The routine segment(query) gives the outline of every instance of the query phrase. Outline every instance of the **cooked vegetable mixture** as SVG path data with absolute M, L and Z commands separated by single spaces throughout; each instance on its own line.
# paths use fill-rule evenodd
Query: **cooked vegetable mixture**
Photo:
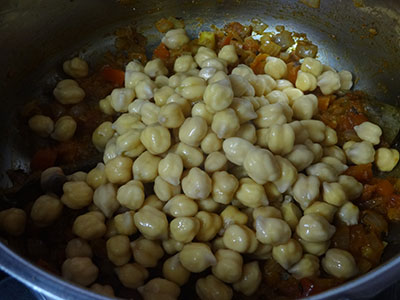
M 78 57 L 65 61 L 62 67 L 66 75 L 54 88 L 54 109 L 32 105 L 23 114 L 32 132 L 45 142 L 46 147 L 37 148 L 31 163 L 32 170 L 40 170 L 42 195 L 22 208 L 10 208 L 0 212 L 0 228 L 4 235 L 3 241 L 52 272 L 101 294 L 148 299 L 192 299 L 194 289 L 199 299 L 290 299 L 313 295 L 367 272 L 378 265 L 386 244 L 383 240 L 388 231 L 388 221 L 400 221 L 400 184 L 397 180 L 374 177 L 373 169 L 385 172 L 392 171 L 399 161 L 399 152 L 383 141 L 381 127 L 367 120 L 362 92 L 349 92 L 353 85 L 352 73 L 345 70 L 337 71 L 316 59 L 318 48 L 305 37 L 277 27 L 278 33 L 266 32 L 267 26 L 257 21 L 248 27 L 236 22 L 228 24 L 222 29 L 200 33 L 198 39 L 190 40 L 180 19 L 170 18 L 158 21 L 156 27 L 164 36 L 148 62 L 144 54 L 144 38 L 129 28 L 118 31 L 116 44 L 119 54 L 107 54 L 108 64 L 90 71 L 88 63 Z M 60 166 L 93 156 L 94 146 L 104 159 L 88 172 L 79 171 L 67 176 Z

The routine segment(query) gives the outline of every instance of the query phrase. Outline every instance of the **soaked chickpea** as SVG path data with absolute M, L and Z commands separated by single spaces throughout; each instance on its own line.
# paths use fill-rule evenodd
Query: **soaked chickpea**
M 132 211 L 129 211 L 119 214 L 114 217 L 114 223 L 116 230 L 118 234 L 125 235 L 129 236 L 135 234 L 137 231 L 137 229 L 134 222 L 134 212 Z
M 324 242 L 330 239 L 337 229 L 327 221 L 324 217 L 320 215 L 315 213 L 310 214 L 306 215 L 301 218 L 297 227 L 296 232 L 298 236 L 306 241 L 313 242 Z
M 180 289 L 178 285 L 171 281 L 161 278 L 154 278 L 146 283 L 145 285 L 138 288 L 139 293 L 140 293 L 144 300 L 159 300 L 157 299 L 173 300 L 177 299 L 180 294 Z
M 186 243 L 188 243 L 192 241 L 199 231 L 200 229 L 200 222 L 197 218 L 191 217 L 177 217 L 172 220 L 169 227 L 170 233 L 170 237 L 179 242 Z
M 232 250 L 236 251 L 240 253 L 250 253 L 254 252 L 257 248 L 258 244 L 255 233 L 245 225 L 239 225 L 233 224 L 228 227 L 225 231 L 223 237 L 223 242 L 226 247 Z
M 208 126 L 206 121 L 202 117 L 194 116 L 185 120 L 179 129 L 179 137 L 180 141 L 188 145 L 195 147 L 199 146 L 201 142 L 206 135 L 208 130 Z
M 176 217 L 189 217 L 193 216 L 197 213 L 198 209 L 198 204 L 193 200 L 184 195 L 180 194 L 173 197 L 164 205 L 163 210 L 165 213 L 171 216 Z
M 128 237 L 124 235 L 115 235 L 107 240 L 106 246 L 108 259 L 115 265 L 117 266 L 121 266 L 129 262 L 129 261 L 131 257 L 131 251 L 129 242 L 130 242 Z
M 262 280 L 262 274 L 259 265 L 257 261 L 253 261 L 253 262 L 248 263 L 243 266 L 242 276 L 240 280 L 233 284 L 233 286 L 234 290 L 240 292 L 246 296 L 250 296 L 254 294 L 257 290 Z
M 66 279 L 74 282 L 84 286 L 87 286 L 93 283 L 97 278 L 99 271 L 98 267 L 93 264 L 92 260 L 88 257 L 75 257 L 73 258 L 69 258 L 65 260 L 62 266 L 62 276 Z
M 207 157 L 204 163 L 204 170 L 208 173 L 212 173 L 221 171 L 225 171 L 227 167 L 227 161 L 228 163 L 226 156 L 221 152 L 211 152 Z
M 264 187 L 256 182 L 249 178 L 242 178 L 239 182 L 239 187 L 236 192 L 235 197 L 244 205 L 248 207 L 255 208 L 259 207 L 263 205 L 268 205 L 269 203 Z
M 323 269 L 329 274 L 342 279 L 347 279 L 355 276 L 358 272 L 357 266 L 354 257 L 347 251 L 341 249 L 333 248 L 328 250 L 321 262 Z
M 178 154 L 181 158 L 183 163 L 184 168 L 191 168 L 200 166 L 203 162 L 204 161 L 204 157 L 203 153 L 200 149 L 196 147 L 192 147 L 183 143 L 179 143 L 171 147 L 171 152 Z
M 172 185 L 160 177 L 162 176 L 157 176 L 154 182 L 154 192 L 158 198 L 162 201 L 167 201 L 172 198 L 172 197 L 181 193 L 181 186 L 179 185 Z
M 131 158 L 121 156 L 117 156 L 106 163 L 105 168 L 105 173 L 107 178 L 109 182 L 116 184 L 124 184 L 129 181 L 132 177 L 132 166 L 133 162 Z
M 33 221 L 39 226 L 44 227 L 51 225 L 55 221 L 61 216 L 63 205 L 60 200 L 56 197 L 52 195 L 43 195 L 36 199 L 31 209 L 30 216 Z
M 110 183 L 108 183 L 98 187 L 95 191 L 93 197 L 93 202 L 102 213 L 109 219 L 120 206 L 120 204 L 117 199 L 117 194 L 116 189 L 114 185 Z
M 185 245 L 179 254 L 179 258 L 182 266 L 191 272 L 195 273 L 199 273 L 207 269 L 207 268 L 216 264 L 216 259 L 214 255 L 208 245 L 203 243 L 190 243 Z
M 201 300 L 228 300 L 232 299 L 233 295 L 232 289 L 214 276 L 209 274 L 207 277 L 203 278 L 197 280 L 196 285 L 196 292 L 198 296 Z
M 275 218 L 259 216 L 255 219 L 256 227 L 255 225 L 257 239 L 263 244 L 278 245 L 284 244 L 288 242 L 290 238 L 292 233 L 290 228 L 288 224 L 284 220 Z
M 195 238 L 199 241 L 202 242 L 206 242 L 211 240 L 215 237 L 222 226 L 222 220 L 220 216 L 214 213 L 212 213 L 204 211 L 199 211 L 195 216 L 200 222 L 200 228 Z
M 144 183 L 153 182 L 158 175 L 158 166 L 161 159 L 160 157 L 153 155 L 148 151 L 145 151 L 135 160 L 132 166 L 132 171 L 135 180 L 139 180 Z
M 128 288 L 137 288 L 142 285 L 143 285 L 146 279 L 148 278 L 149 274 L 146 268 L 145 268 L 141 265 L 137 263 L 129 263 L 122 266 L 116 268 L 115 271 L 122 285 Z
M 167 238 L 168 234 L 168 221 L 164 213 L 151 206 L 143 206 L 134 216 L 134 221 L 137 228 L 142 234 L 145 238 L 153 240 L 159 239 L 163 239 Z
M 138 238 L 130 244 L 134 260 L 142 266 L 147 268 L 151 268 L 156 266 L 159 260 L 164 256 L 164 252 L 159 242 L 153 240 L 149 240 L 145 238 Z
M 107 229 L 104 223 L 104 217 L 102 218 L 95 214 L 90 213 L 86 213 L 76 218 L 73 224 L 72 230 L 74 234 L 86 240 L 92 240 L 97 239 L 101 237 L 105 234 Z M 103 216 L 102 214 L 99 215 Z
M 140 136 L 140 140 L 145 147 L 151 154 L 156 155 L 163 153 L 168 150 L 171 144 L 171 137 L 168 129 L 162 126 L 158 125 L 152 125 L 146 127 L 142 132 Z
M 92 258 L 93 254 L 92 250 L 88 242 L 80 238 L 74 238 L 68 242 L 65 250 L 66 256 L 67 258 L 80 257 L 88 257 Z
M 220 214 L 221 217 L 225 228 L 226 228 L 233 224 L 245 225 L 248 221 L 248 217 L 244 212 L 240 211 L 238 207 L 231 205 L 229 205 L 225 207 L 225 208 Z
M 88 173 L 86 179 L 87 184 L 93 189 L 97 189 L 100 185 L 108 183 L 107 182 L 107 178 L 105 172 L 105 165 L 102 163 L 98 163 L 97 166 Z
M 183 162 L 181 158 L 178 154 L 172 153 L 168 153 L 166 157 L 160 160 L 159 164 L 158 165 L 158 173 L 162 179 L 175 186 L 180 184 L 180 179 L 183 172 Z
M 231 202 L 236 191 L 239 186 L 239 183 L 236 177 L 230 174 L 225 171 L 221 171 L 213 173 L 212 178 L 212 198 L 217 202 L 223 204 L 228 204 Z
M 17 208 L 10 208 L 0 212 L 0 229 L 4 232 L 12 236 L 19 236 L 23 234 L 25 230 L 26 220 L 26 214 L 24 210 Z
M 179 258 L 179 254 L 177 254 L 169 258 L 164 262 L 162 270 L 163 272 L 163 276 L 167 279 L 181 286 L 183 285 L 189 280 L 190 276 L 190 272 L 186 269 L 183 266 L 180 262 Z
M 187 176 L 182 179 L 182 189 L 186 196 L 193 199 L 206 199 L 210 195 L 212 188 L 212 182 L 210 178 L 207 173 L 196 167 L 197 168 L 191 168 Z
M 213 152 L 215 152 L 221 150 L 222 146 L 222 139 L 220 139 L 217 135 L 217 134 L 212 131 L 209 131 L 206 136 L 205 136 L 201 142 L 200 146 L 202 150 L 205 154 L 209 154 Z
M 91 187 L 87 183 L 83 181 L 77 181 L 73 182 L 67 182 L 63 185 L 63 189 L 64 193 L 61 198 L 61 202 L 71 209 L 80 209 L 87 206 L 92 203 L 93 197 L 93 191 Z
M 272 256 L 283 268 L 287 270 L 295 264 L 301 259 L 303 254 L 303 250 L 301 244 L 297 241 L 293 239 L 290 239 L 287 243 L 276 246 L 273 247 L 272 252 Z
M 242 272 L 243 258 L 239 253 L 229 249 L 219 249 L 215 254 L 217 261 L 216 265 L 212 266 L 212 271 L 213 275 L 224 282 L 228 283 L 232 283 L 236 282 L 241 278 Z

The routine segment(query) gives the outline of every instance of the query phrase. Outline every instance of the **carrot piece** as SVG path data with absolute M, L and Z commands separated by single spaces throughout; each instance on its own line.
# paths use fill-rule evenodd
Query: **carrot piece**
M 43 149 L 39 149 L 33 156 L 31 160 L 30 166 L 33 171 L 42 170 L 44 170 L 55 165 L 55 162 L 57 158 L 57 152 L 53 149 L 49 148 L 45 148 Z
M 377 178 L 372 181 L 374 184 L 376 181 L 376 190 L 378 194 L 382 196 L 387 197 L 391 196 L 394 192 L 394 187 L 392 183 L 389 180 L 385 179 L 379 179 Z
M 300 64 L 297 62 L 291 62 L 287 64 L 287 75 L 288 73 L 287 77 L 290 82 L 294 84 L 295 84 L 296 80 L 297 80 L 297 76 L 298 72 L 300 69 Z
M 118 87 L 122 87 L 124 84 L 125 76 L 125 72 L 121 70 L 110 68 L 112 67 L 106 66 L 101 70 L 101 74 L 105 80 L 110 82 L 114 84 L 114 86 Z
M 169 58 L 170 54 L 170 53 L 165 44 L 161 43 L 160 43 L 158 47 L 153 51 L 154 56 L 160 58 L 161 60 L 165 60 Z
M 229 45 L 232 39 L 232 34 L 230 33 L 226 36 L 224 36 L 222 40 L 218 41 L 218 46 L 221 48 L 226 45 Z
M 372 170 L 372 164 L 370 163 L 368 164 L 367 164 L 351 166 L 346 170 L 345 175 L 353 176 L 355 178 L 359 181 L 364 183 L 368 182 L 372 179 L 373 175 Z
M 318 107 L 320 111 L 326 111 L 328 109 L 331 99 L 331 97 L 329 96 L 319 96 L 318 99 Z
M 255 74 L 260 74 L 264 73 L 264 68 L 266 61 L 266 57 L 267 59 L 268 55 L 263 53 L 259 53 L 254 60 L 250 65 Z

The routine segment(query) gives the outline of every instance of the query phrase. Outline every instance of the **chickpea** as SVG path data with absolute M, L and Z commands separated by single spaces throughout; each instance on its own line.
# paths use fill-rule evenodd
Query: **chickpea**
M 257 290 L 262 280 L 262 274 L 261 272 L 257 261 L 253 261 L 253 262 L 248 263 L 243 266 L 242 276 L 240 280 L 232 285 L 236 292 L 237 291 L 247 296 L 250 296 L 254 294 Z
M 233 198 L 234 195 L 239 185 L 239 183 L 235 176 L 230 174 L 225 171 L 220 171 L 222 172 L 217 172 L 213 173 L 212 178 L 213 185 L 212 188 L 212 196 L 214 200 L 219 203 L 225 204 L 229 204 Z
M 199 273 L 207 269 L 207 268 L 216 264 L 216 259 L 208 245 L 201 243 L 189 243 L 184 246 L 182 250 L 179 254 L 180 261 L 184 268 L 191 272 L 195 273 Z
M 243 258 L 239 253 L 229 249 L 219 249 L 215 254 L 217 261 L 216 265 L 212 266 L 212 273 L 219 279 L 227 283 L 232 283 L 236 282 L 241 278 L 242 272 Z
M 228 160 L 237 165 L 242 165 L 246 156 L 254 147 L 253 145 L 246 140 L 241 138 L 234 137 L 226 139 L 223 143 L 223 149 Z
M 117 88 L 112 91 L 111 95 L 110 104 L 114 111 L 119 112 L 127 112 L 128 110 L 129 104 L 131 104 L 135 98 L 136 96 L 135 92 L 134 87 L 130 88 Z
M 54 140 L 61 141 L 66 141 L 71 139 L 74 135 L 77 127 L 77 123 L 76 122 L 72 117 L 68 116 L 64 116 L 57 120 L 57 121 L 54 126 L 54 130 L 51 136 Z
M 243 123 L 245 124 L 241 124 L 241 126 L 237 132 L 236 131 L 236 136 L 238 137 L 246 140 L 253 144 L 256 143 L 257 139 L 256 131 L 255 126 L 251 123 Z
M 340 160 L 334 157 L 332 157 L 326 156 L 328 157 L 323 157 L 320 161 L 329 165 L 334 168 L 337 174 L 341 174 L 345 172 L 348 168 L 348 166 L 340 161 Z
M 309 254 L 305 254 L 302 259 L 290 268 L 289 271 L 293 276 L 294 277 L 299 280 L 300 279 L 308 277 L 318 276 L 319 274 L 319 261 L 318 257 Z
M 187 176 L 182 179 L 182 189 L 185 195 L 193 199 L 206 199 L 210 195 L 212 187 L 212 182 L 209 176 L 205 172 L 200 169 L 196 167 L 197 168 L 191 168 Z
M 141 134 L 140 139 L 142 143 L 151 154 L 156 155 L 163 153 L 168 150 L 171 144 L 171 137 L 168 129 L 159 125 L 151 125 L 153 126 L 148 126 L 143 130 Z
M 140 139 L 141 130 L 139 129 L 130 129 L 123 134 L 119 136 L 116 136 L 115 143 L 116 147 L 116 151 L 118 155 L 122 155 L 134 158 L 140 155 L 145 149 L 145 147 L 141 144 Z M 106 144 L 106 148 L 107 150 L 107 146 Z
M 150 125 L 158 122 L 158 118 L 160 110 L 160 107 L 155 104 L 155 103 L 148 101 L 142 104 L 140 111 L 141 119 L 141 121 L 146 125 Z
M 78 238 L 74 238 L 68 242 L 65 250 L 66 256 L 67 258 L 82 257 L 87 257 L 91 258 L 93 255 L 92 250 L 88 242 L 82 239 Z
M 319 198 L 320 188 L 320 182 L 317 177 L 313 176 L 306 176 L 303 174 L 299 174 L 297 180 L 294 184 L 292 189 L 292 193 L 294 198 L 300 205 L 302 209 L 305 209 L 311 205 L 315 201 Z
M 148 61 L 144 68 L 144 73 L 153 78 L 160 75 L 167 75 L 168 73 L 168 69 L 164 66 L 164 62 L 161 59 L 158 58 Z
M 104 236 L 107 239 L 118 235 L 118 232 L 115 225 L 115 220 L 113 219 L 108 219 L 106 222 L 107 231 L 106 232 Z
M 158 122 L 163 126 L 167 128 L 179 128 L 183 123 L 185 119 L 181 106 L 179 104 L 171 102 L 162 106 L 158 115 Z
M 318 214 L 324 217 L 327 221 L 331 223 L 338 208 L 334 206 L 324 202 L 315 201 L 311 206 L 304 210 L 304 215 L 314 213 Z
M 181 186 L 179 185 L 175 186 L 170 184 L 163 179 L 159 176 L 155 179 L 154 184 L 154 191 L 156 195 L 160 200 L 165 202 L 172 198 L 172 197 L 181 193 Z
M 313 163 L 316 163 L 320 161 L 323 155 L 323 150 L 321 145 L 317 143 L 313 143 L 312 141 L 308 139 L 304 143 L 307 148 L 314 154 L 314 158 Z
M 277 161 L 281 171 L 281 176 L 276 180 L 274 182 L 275 185 L 279 191 L 279 192 L 284 193 L 289 190 L 290 187 L 296 182 L 297 178 L 297 170 L 290 161 L 282 157 L 278 156 L 275 157 Z
M 264 184 L 269 181 L 273 181 L 278 179 L 281 175 L 281 171 L 279 165 L 271 152 L 265 149 L 259 149 L 255 148 L 248 152 L 244 160 L 243 165 L 250 178 L 252 178 L 256 183 L 260 184 Z
M 352 203 L 350 202 L 346 202 L 345 204 L 340 207 L 337 213 L 337 216 L 339 220 L 349 226 L 358 224 L 359 214 L 359 208 Z
M 63 64 L 63 71 L 68 75 L 74 78 L 82 78 L 87 76 L 88 74 L 88 66 L 87 62 L 82 59 L 78 57 L 75 57 L 70 60 L 65 61 Z
M 289 225 L 285 221 L 280 219 L 260 216 L 258 216 L 255 221 L 256 227 L 255 225 L 257 239 L 264 244 L 270 244 L 274 246 L 284 244 L 288 242 L 291 236 L 291 231 Z
M 35 132 L 38 135 L 42 137 L 47 137 L 53 132 L 54 128 L 54 123 L 52 119 L 50 117 L 42 115 L 35 115 L 29 119 L 28 124 L 31 130 Z
M 71 209 L 80 209 L 87 206 L 92 202 L 93 196 L 93 191 L 91 187 L 87 183 L 83 181 L 77 181 L 73 182 L 67 182 L 63 185 L 63 189 L 64 193 L 61 198 L 61 202 Z
M 90 288 L 93 292 L 109 297 L 115 297 L 114 291 L 112 287 L 109 285 L 101 285 L 97 283 L 94 283 Z
M 265 192 L 267 196 L 270 205 L 274 204 L 275 206 L 279 206 L 283 199 L 283 195 L 281 194 L 273 182 L 267 182 L 264 186 Z
M 122 266 L 116 268 L 115 271 L 120 281 L 124 287 L 135 289 L 144 284 L 144 281 L 148 278 L 149 274 L 146 268 L 145 268 L 141 265 L 137 263 L 129 263 Z
M 180 194 L 173 197 L 164 205 L 163 210 L 165 213 L 171 216 L 176 217 L 189 217 L 193 216 L 197 213 L 198 209 L 198 207 L 197 203 L 193 200 L 184 195 Z
M 199 231 L 200 229 L 200 222 L 197 218 L 191 217 L 177 217 L 172 220 L 170 224 L 170 237 L 179 242 L 186 243 L 188 243 L 192 241 Z
M 114 213 L 120 206 L 120 204 L 117 200 L 117 194 L 116 189 L 113 184 L 109 183 L 108 183 L 98 187 L 95 191 L 93 196 L 93 200 L 94 204 L 98 207 L 107 218 L 110 218 Z
M 303 253 L 301 244 L 297 241 L 293 239 L 290 239 L 287 243 L 276 246 L 274 246 L 272 252 L 272 256 L 283 268 L 287 270 L 299 261 L 302 257 Z
M 128 211 L 123 213 L 119 214 L 114 217 L 114 223 L 117 233 L 121 235 L 125 235 L 129 236 L 134 234 L 138 231 L 134 223 L 134 212 L 132 211 Z
M 124 184 L 131 180 L 132 176 L 132 166 L 133 162 L 131 158 L 121 156 L 117 156 L 106 163 L 105 168 L 105 173 L 107 178 L 110 183 L 117 184 Z
M 206 135 L 201 142 L 200 146 L 204 153 L 209 154 L 218 151 L 222 148 L 222 141 L 214 132 L 210 131 Z
M 233 295 L 232 289 L 214 276 L 209 274 L 207 277 L 198 279 L 196 283 L 196 292 L 198 296 L 201 300 L 228 300 L 232 299 Z
M 82 171 L 78 171 L 76 172 L 71 174 L 67 176 L 67 180 L 70 181 L 82 181 L 86 182 L 87 178 L 87 173 Z
M 313 152 L 306 146 L 301 144 L 294 146 L 292 152 L 287 155 L 286 156 L 286 157 L 296 168 L 299 172 L 305 169 L 313 163 L 315 157 Z
M 138 290 L 144 300 L 156 300 L 160 299 L 171 300 L 177 300 L 180 294 L 180 289 L 178 285 L 168 280 L 160 278 L 154 278 L 148 282 L 143 286 L 139 287 Z
M 184 98 L 190 101 L 197 101 L 202 99 L 204 93 L 206 88 L 206 84 L 204 80 L 204 79 L 201 78 L 196 76 L 190 76 L 182 80 L 181 84 L 176 88 L 177 93 L 183 97 Z
M 210 110 L 215 112 L 222 111 L 230 106 L 232 102 L 234 95 L 232 89 L 229 85 L 225 85 L 220 82 L 216 82 L 208 85 L 204 92 L 204 102 Z
M 258 245 L 258 241 L 257 241 L 255 233 L 245 225 L 239 225 L 233 224 L 228 227 L 225 231 L 223 237 L 223 242 L 226 248 L 236 251 L 240 253 L 253 253 L 257 249 Z
M 305 252 L 309 253 L 316 256 L 320 256 L 324 254 L 328 249 L 330 245 L 330 241 L 329 240 L 324 242 L 309 242 L 299 238 L 298 240 L 301 244 Z
M 196 117 L 195 116 L 203 118 L 206 121 L 207 125 L 211 125 L 213 117 L 213 112 L 209 110 L 204 102 L 199 102 L 194 105 L 193 106 L 191 112 L 192 117 Z
M 195 217 L 200 221 L 200 228 L 196 236 L 196 239 L 201 242 L 204 242 L 212 240 L 216 235 L 221 228 L 222 226 L 222 220 L 220 216 L 216 214 L 204 211 L 201 211 L 197 213 Z
M 146 239 L 154 240 L 159 239 L 163 239 L 167 238 L 168 234 L 168 222 L 165 214 L 162 212 L 151 206 L 143 206 L 134 216 L 134 221 L 137 228 L 142 234 Z
M 145 151 L 135 160 L 132 166 L 132 170 L 135 180 L 139 180 L 145 183 L 154 181 L 158 174 L 158 166 L 161 159 L 160 157 L 153 155 L 148 151 Z
M 87 286 L 93 283 L 97 279 L 99 271 L 98 266 L 94 265 L 91 259 L 87 257 L 76 257 L 72 258 L 69 258 L 65 260 L 62 266 L 62 276 L 66 279 L 74 282 L 84 286 Z
M 163 276 L 167 279 L 181 286 L 185 284 L 189 279 L 190 275 L 190 272 L 186 269 L 183 266 L 180 262 L 179 258 L 179 254 L 177 254 L 169 258 L 164 262 L 162 270 L 163 272 Z
M 143 205 L 144 199 L 144 190 L 143 183 L 137 180 L 131 180 L 126 183 L 119 188 L 117 194 L 117 198 L 116 198 L 121 205 L 130 209 L 135 210 L 139 209 Z
M 393 170 L 396 166 L 398 164 L 399 158 L 399 152 L 395 149 L 390 149 L 382 147 L 375 152 L 375 164 L 380 171 L 385 172 L 389 172 Z
M 73 224 L 72 230 L 74 234 L 86 240 L 92 240 L 100 238 L 105 234 L 107 229 L 104 223 L 104 219 L 98 218 L 100 217 L 92 213 L 86 213 L 76 218 Z
M 178 143 L 171 148 L 171 152 L 178 154 L 182 159 L 184 168 L 191 168 L 200 166 L 203 162 L 204 161 L 204 157 L 203 153 L 199 148 L 193 147 L 190 146 L 183 143 Z
M 297 227 L 296 230 L 297 235 L 302 239 L 309 242 L 323 242 L 329 240 L 335 232 L 336 228 L 327 221 L 323 216 L 314 213 L 305 215 L 301 218 Z
M 113 129 L 120 135 L 122 135 L 129 131 L 133 129 L 139 129 L 141 130 L 145 128 L 145 125 L 141 122 L 140 121 L 140 115 L 139 115 L 141 107 L 143 104 L 142 102 L 138 111 L 135 111 L 131 113 L 125 113 L 119 116 L 117 120 L 112 123 L 112 129 Z M 129 105 L 131 109 L 133 105 L 137 105 L 142 101 L 146 101 L 138 99 L 136 100 Z
M 232 108 L 228 108 L 226 109 L 218 112 L 214 115 L 213 120 L 211 125 L 211 129 L 217 134 L 218 138 L 222 139 L 224 138 L 225 139 L 234 136 L 235 133 L 239 130 L 240 126 L 239 120 L 235 112 Z
M 346 194 L 341 184 L 336 182 L 333 183 L 323 182 L 323 200 L 328 203 L 339 207 L 343 205 L 347 200 Z
M 98 163 L 96 167 L 90 171 L 89 172 L 86 178 L 87 183 L 92 189 L 96 189 L 100 186 L 107 183 L 107 179 L 105 173 L 105 165 L 102 163 Z
M 131 243 L 131 247 L 134 259 L 144 267 L 149 268 L 155 267 L 160 259 L 164 256 L 164 252 L 159 242 L 157 241 L 150 240 L 143 238 L 139 238 Z
M 60 200 L 56 197 L 52 195 L 43 195 L 36 199 L 31 209 L 30 216 L 34 223 L 42 227 L 45 227 L 50 225 L 60 217 L 62 212 L 63 206 Z
M 259 207 L 262 205 L 268 205 L 268 199 L 264 187 L 256 182 L 249 178 L 243 178 L 238 182 L 240 183 L 239 187 L 236 192 L 235 197 L 244 205 L 248 207 L 254 208 Z
M 225 156 L 222 152 L 211 152 L 207 157 L 204 163 L 204 170 L 208 173 L 212 173 L 221 172 L 227 169 L 227 160 Z
M 358 165 L 361 164 L 365 164 L 373 162 L 375 158 L 375 151 L 373 147 L 373 144 L 367 141 L 363 141 L 359 143 L 357 143 L 357 142 L 349 144 L 348 145 L 348 141 L 343 147 L 344 150 L 349 161 L 353 163 Z
M 53 89 L 53 94 L 57 101 L 64 105 L 75 104 L 81 102 L 85 97 L 85 92 L 79 85 L 75 80 L 68 79 L 58 82 L 57 84 L 54 90 Z
M 330 248 L 326 253 L 325 257 L 323 258 L 321 263 L 324 270 L 329 274 L 341 279 L 348 279 L 354 276 L 358 273 L 357 265 L 353 256 L 347 251 L 340 249 L 334 248 Z
M 222 205 L 221 204 L 216 202 L 210 197 L 209 198 L 198 200 L 196 201 L 200 210 L 206 211 L 209 212 L 219 212 L 221 208 Z
M 245 225 L 248 221 L 248 216 L 236 207 L 232 205 L 229 205 L 225 207 L 225 208 L 220 214 L 221 217 L 225 228 L 226 228 L 233 224 Z
M 266 58 L 266 63 L 264 68 L 265 74 L 267 74 L 274 78 L 275 80 L 278 79 L 283 78 L 286 76 L 287 72 L 287 68 L 286 64 L 282 59 L 271 56 L 270 56 Z
M 254 229 L 256 224 L 255 220 L 256 220 L 258 216 L 261 216 L 267 218 L 273 218 L 282 219 L 282 214 L 280 210 L 272 206 L 261 206 L 263 207 L 254 208 L 251 213 L 251 215 L 254 221 L 253 224 Z
M 156 195 L 149 195 L 145 200 L 142 206 L 142 207 L 147 206 L 145 205 L 151 206 L 159 210 L 162 210 L 164 206 L 165 203 L 159 199 Z
M 7 234 L 13 236 L 19 236 L 23 234 L 25 230 L 26 220 L 26 214 L 24 210 L 17 208 L 10 208 L 0 212 L 0 229 Z
M 175 254 L 175 253 L 179 252 L 183 249 L 184 245 L 183 243 L 176 241 L 172 239 L 167 239 L 169 240 L 163 240 L 162 242 L 162 246 L 165 252 L 171 255 Z
M 295 135 L 294 131 L 291 126 L 287 124 L 281 125 L 274 125 L 269 128 L 268 143 L 268 147 L 274 154 L 285 155 L 291 152 L 294 147 Z
M 129 261 L 131 257 L 131 252 L 130 248 L 129 239 L 127 236 L 123 235 L 115 235 L 107 240 L 106 246 L 108 258 L 113 264 L 117 266 L 121 266 L 129 262 Z

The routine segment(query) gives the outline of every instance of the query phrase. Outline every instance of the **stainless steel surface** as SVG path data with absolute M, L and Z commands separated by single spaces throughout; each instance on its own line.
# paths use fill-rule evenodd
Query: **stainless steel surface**
M 58 79 L 63 76 L 60 67 L 62 61 L 79 51 L 87 58 L 94 61 L 104 49 L 112 49 L 114 29 L 127 24 L 136 24 L 139 31 L 149 37 L 150 49 L 162 36 L 154 30 L 154 23 L 162 17 L 175 16 L 184 18 L 189 33 L 193 36 L 200 30 L 209 28 L 210 23 L 220 26 L 231 21 L 247 22 L 256 17 L 272 27 L 284 24 L 290 30 L 305 33 L 320 48 L 319 57 L 325 63 L 340 69 L 348 69 L 358 76 L 356 88 L 367 92 L 378 100 L 396 105 L 400 104 L 399 78 L 397 69 L 400 65 L 400 2 L 396 0 L 363 0 L 363 7 L 356 7 L 352 0 L 321 0 L 321 9 L 312 9 L 295 0 L 270 1 L 266 0 L 240 1 L 166 1 L 142 0 L 130 1 L 132 5 L 123 5 L 111 0 L 90 0 L 80 1 L 58 0 L 3 0 L 0 4 L 0 67 L 0 89 L 1 101 L 0 144 L 2 148 L 0 156 L 0 181 L 2 186 L 9 184 L 5 171 L 10 168 L 28 169 L 27 147 L 14 126 L 16 113 L 23 104 L 34 97 L 46 98 Z M 34 267 L 0 244 L 0 267 L 35 288 L 66 299 L 103 299 Z M 395 257 L 384 265 L 362 277 L 318 296 L 314 299 L 342 299 L 358 296 L 372 296 L 397 279 L 400 273 L 400 259 L 397 255 L 399 242 L 388 245 L 387 258 Z M 398 241 L 397 236 L 390 236 L 393 240 Z M 377 35 L 371 34 L 376 29 Z

